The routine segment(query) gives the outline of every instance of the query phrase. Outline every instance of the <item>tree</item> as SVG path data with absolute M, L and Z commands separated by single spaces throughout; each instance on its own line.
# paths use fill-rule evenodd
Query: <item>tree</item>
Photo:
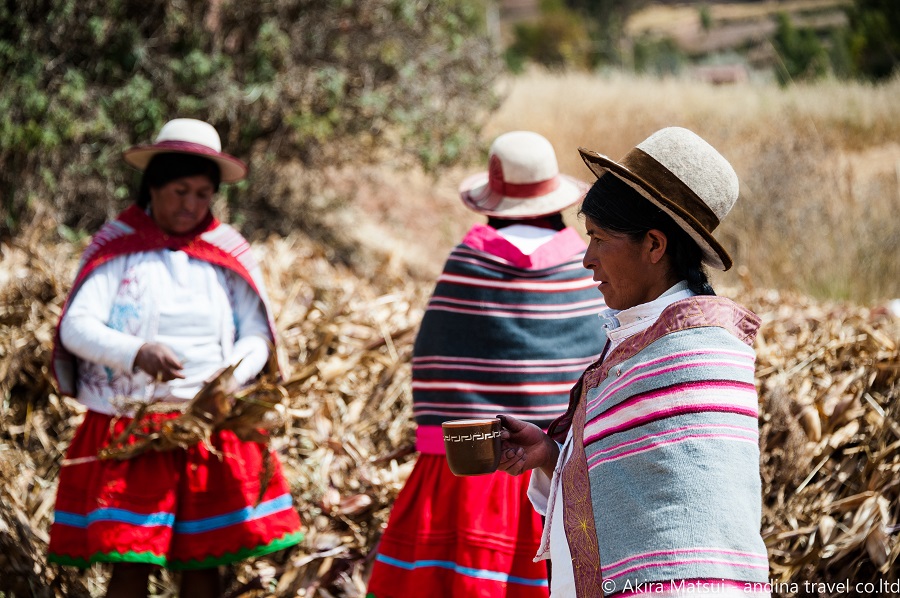
M 567 5 L 582 14 L 589 20 L 591 33 L 595 46 L 595 64 L 623 65 L 622 46 L 622 41 L 625 34 L 625 24 L 629 16 L 649 4 L 651 0 L 566 0 Z
M 777 28 L 772 41 L 779 58 L 776 72 L 781 83 L 785 84 L 797 79 L 813 79 L 821 76 L 828 72 L 829 66 L 829 59 L 824 47 L 813 30 L 808 28 L 796 28 L 787 14 L 780 12 L 777 16 Z
M 229 0 L 9 0 L 0 3 L 0 71 L 5 75 L 0 97 L 0 196 L 4 210 L 0 234 L 10 234 L 41 205 L 72 227 L 91 229 L 123 207 L 134 180 L 120 160 L 120 152 L 133 143 L 149 141 L 165 120 L 178 116 L 202 118 L 216 125 L 228 150 L 251 161 L 251 184 L 238 189 L 242 199 L 236 210 L 268 216 L 281 208 L 269 203 L 266 184 L 279 177 L 277 162 L 292 159 L 312 168 L 373 160 L 386 154 L 433 169 L 460 159 L 477 138 L 481 118 L 494 100 L 490 85 L 499 67 L 484 31 L 482 0 L 263 0 L 256 2 Z M 300 214 L 268 219 L 277 231 L 303 221 Z
M 541 16 L 537 21 L 517 23 L 514 28 L 514 41 L 506 52 L 507 65 L 514 71 L 520 71 L 527 60 L 533 61 L 543 66 L 553 68 L 585 68 L 591 65 L 591 42 L 583 18 L 575 12 L 567 8 L 561 0 L 545 0 L 541 5 Z
M 864 75 L 878 79 L 889 77 L 895 72 L 900 61 L 900 4 L 894 0 L 855 0 L 854 4 L 847 10 L 850 21 L 850 52 L 857 70 Z

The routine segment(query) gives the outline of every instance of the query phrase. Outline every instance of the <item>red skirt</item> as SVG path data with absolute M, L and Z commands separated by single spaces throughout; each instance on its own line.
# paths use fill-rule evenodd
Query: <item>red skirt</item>
M 55 563 L 85 567 L 95 562 L 125 562 L 148 563 L 180 570 L 208 568 L 279 550 L 301 542 L 300 521 L 276 456 L 270 453 L 273 474 L 258 505 L 263 465 L 262 444 L 241 441 L 231 431 L 214 432 L 211 443 L 221 458 L 201 443 L 185 450 L 151 451 L 127 460 L 96 460 L 97 452 L 125 429 L 130 420 L 89 411 L 73 439 L 60 474 L 48 559 Z M 158 414 L 154 420 L 170 418 L 176 414 Z
M 393 506 L 388 526 L 379 544 L 367 594 L 372 598 L 407 598 L 411 596 L 448 597 L 501 597 L 544 598 L 548 596 L 547 572 L 545 564 L 532 561 L 539 548 L 542 524 L 526 495 L 530 475 L 516 477 L 500 472 L 486 476 L 456 477 L 449 471 L 444 455 L 423 455 L 419 458 L 404 488 Z

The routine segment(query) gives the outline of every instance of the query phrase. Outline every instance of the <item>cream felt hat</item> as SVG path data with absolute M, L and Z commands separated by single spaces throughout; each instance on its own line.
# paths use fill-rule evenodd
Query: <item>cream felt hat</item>
M 210 159 L 220 167 L 222 182 L 231 183 L 239 181 L 246 177 L 248 169 L 245 163 L 231 155 L 222 152 L 220 137 L 213 126 L 203 121 L 186 118 L 177 118 L 169 121 L 162 127 L 153 144 L 132 147 L 123 153 L 124 160 L 130 165 L 143 171 L 147 166 L 154 155 L 162 153 L 181 153 L 198 155 Z
M 678 127 L 668 127 L 658 131 L 640 143 L 618 162 L 594 151 L 578 148 L 583 160 L 598 178 L 609 171 L 625 182 L 666 213 L 697 242 L 703 253 L 703 262 L 719 270 L 728 270 L 732 265 L 732 258 L 711 234 L 733 207 L 739 195 L 739 183 L 737 175 L 727 160 L 707 142 L 691 131 Z
M 467 207 L 482 214 L 504 218 L 535 218 L 555 213 L 575 203 L 582 197 L 589 187 L 586 183 L 560 173 L 554 149 L 548 140 L 539 134 L 528 131 L 514 131 L 499 135 L 491 145 L 488 171 L 469 176 L 461 184 L 459 189 L 462 200 Z

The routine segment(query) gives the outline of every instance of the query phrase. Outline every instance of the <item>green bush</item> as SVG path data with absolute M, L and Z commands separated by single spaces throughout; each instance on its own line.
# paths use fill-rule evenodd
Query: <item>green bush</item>
M 876 79 L 885 79 L 895 73 L 900 63 L 900 4 L 894 0 L 856 0 L 848 10 L 851 31 L 849 46 L 854 66 L 860 74 Z
M 687 62 L 687 56 L 672 39 L 667 37 L 659 39 L 648 36 L 636 39 L 633 45 L 633 63 L 635 72 L 657 75 L 670 75 L 677 74 Z
M 436 0 L 427 4 L 410 0 L 263 0 L 249 3 L 232 0 L 22 0 L 0 4 L 0 71 L 5 74 L 0 96 L 0 196 L 3 206 L 0 235 L 10 235 L 41 206 L 68 227 L 93 229 L 124 206 L 137 176 L 124 167 L 119 153 L 133 143 L 148 142 L 166 120 L 176 117 L 197 117 L 215 124 L 227 150 L 251 162 L 251 181 L 228 193 L 234 216 L 251 226 L 265 218 L 278 229 L 304 223 L 302 216 L 270 203 L 267 188 L 279 175 L 279 162 L 299 161 L 308 171 L 393 155 L 436 169 L 456 162 L 474 145 L 483 117 L 496 100 L 490 88 L 499 66 L 484 31 L 482 0 Z
M 830 64 L 827 51 L 813 30 L 808 28 L 796 28 L 788 15 L 780 12 L 777 16 L 777 28 L 773 40 L 773 45 L 778 55 L 778 60 L 776 72 L 780 83 L 786 84 L 794 80 L 803 79 L 809 80 L 818 78 L 828 73 Z
M 585 23 L 578 15 L 561 4 L 545 3 L 541 17 L 536 22 L 524 22 L 516 24 L 514 28 L 514 39 L 505 55 L 508 67 L 515 72 L 522 71 L 526 62 L 532 62 L 550 68 L 558 69 L 569 68 L 586 68 L 590 66 L 592 45 Z
M 711 30 L 713 25 L 713 19 L 711 10 L 708 4 L 701 4 L 698 8 L 698 15 L 702 29 L 707 32 Z
M 591 66 L 617 66 L 622 67 L 630 64 L 631 56 L 627 50 L 628 44 L 625 26 L 629 16 L 653 2 L 649 0 L 565 0 L 565 4 L 577 13 L 587 29 L 591 40 L 592 47 Z

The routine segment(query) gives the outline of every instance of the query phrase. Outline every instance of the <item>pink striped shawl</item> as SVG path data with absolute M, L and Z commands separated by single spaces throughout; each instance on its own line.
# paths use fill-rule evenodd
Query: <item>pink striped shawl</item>
M 757 410 L 752 342 L 760 319 L 728 299 L 700 295 L 670 305 L 651 328 L 630 338 L 585 372 L 566 414 L 551 425 L 551 433 L 564 434 L 578 408 L 584 409 L 584 426 L 575 437 L 584 439 L 581 459 L 571 458 L 563 467 L 566 530 L 584 529 L 568 522 L 593 517 L 595 534 L 567 534 L 573 555 L 581 544 L 594 536 L 599 547 L 595 565 L 600 567 L 607 595 L 625 593 L 653 582 L 671 582 L 681 580 L 726 580 L 735 587 L 768 581 L 768 556 L 759 532 L 761 513 Z M 590 581 L 575 570 L 579 596 L 589 596 Z M 573 501 L 572 491 L 589 486 L 591 501 Z
M 596 315 L 606 307 L 593 279 L 581 264 L 585 244 L 573 229 L 561 230 L 531 255 L 524 254 L 491 227 L 476 225 L 449 256 L 424 315 L 414 349 L 412 389 L 418 451 L 431 454 L 444 453 L 441 423 L 449 419 L 483 418 L 506 412 L 544 427 L 565 410 L 570 389 L 585 367 L 594 362 L 603 346 Z

